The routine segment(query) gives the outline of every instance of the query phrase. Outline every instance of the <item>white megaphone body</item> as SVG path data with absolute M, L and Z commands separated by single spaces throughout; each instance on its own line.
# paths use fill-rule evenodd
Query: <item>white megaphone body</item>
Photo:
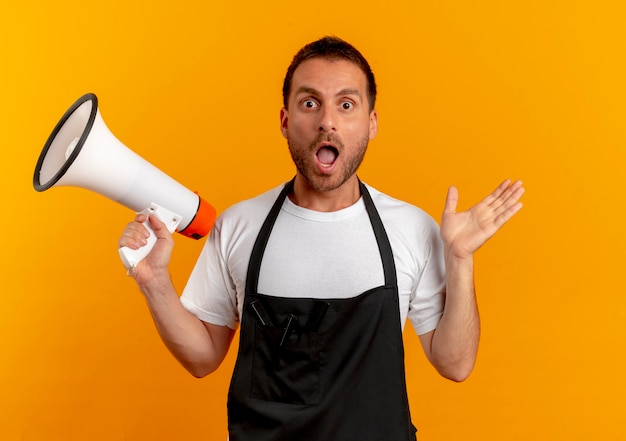
M 137 212 L 155 215 L 166 224 L 171 233 L 175 231 L 198 240 L 208 234 L 214 223 L 216 214 L 215 209 L 197 194 L 191 191 L 152 165 L 126 147 L 107 128 L 99 112 L 97 97 L 93 94 L 85 94 L 74 103 L 57 124 L 47 141 L 36 164 L 33 180 L 34 189 L 41 192 L 55 186 L 75 186 L 94 191 Z M 148 222 L 144 222 L 150 233 L 147 245 L 135 251 L 125 246 L 118 251 L 126 268 L 135 267 L 149 252 L 157 240 Z

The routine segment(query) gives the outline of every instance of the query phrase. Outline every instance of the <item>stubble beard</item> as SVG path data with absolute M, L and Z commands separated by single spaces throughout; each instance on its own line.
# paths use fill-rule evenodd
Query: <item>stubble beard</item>
M 301 146 L 300 143 L 290 136 L 287 137 L 287 142 L 292 159 L 298 172 L 304 179 L 315 191 L 322 192 L 332 191 L 340 187 L 351 177 L 356 173 L 364 158 L 368 146 L 369 140 L 369 136 L 364 136 L 357 142 L 356 149 L 352 155 L 346 158 L 346 150 L 340 140 L 321 134 L 311 143 L 305 147 Z M 319 172 L 314 162 L 311 158 L 319 146 L 322 141 L 332 142 L 339 152 L 339 155 L 336 161 L 341 161 L 341 168 L 328 175 Z

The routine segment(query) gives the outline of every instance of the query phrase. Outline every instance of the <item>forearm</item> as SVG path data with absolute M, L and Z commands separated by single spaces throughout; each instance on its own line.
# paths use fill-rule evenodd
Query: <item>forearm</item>
M 462 381 L 467 378 L 473 369 L 477 353 L 480 334 L 480 321 L 476 302 L 474 284 L 474 265 L 472 256 L 462 257 L 453 256 L 447 253 L 446 260 L 446 295 L 444 312 L 439 324 L 433 335 L 431 346 L 431 360 L 440 373 L 447 378 L 456 381 Z
M 151 314 L 160 336 L 167 348 L 181 364 L 194 376 L 201 377 L 213 372 L 219 365 L 227 352 L 231 337 L 228 330 L 215 329 L 220 327 L 213 327 L 213 336 L 205 324 L 184 308 L 172 284 L 169 274 L 162 274 L 157 277 L 153 277 L 150 281 L 139 286 L 146 299 Z

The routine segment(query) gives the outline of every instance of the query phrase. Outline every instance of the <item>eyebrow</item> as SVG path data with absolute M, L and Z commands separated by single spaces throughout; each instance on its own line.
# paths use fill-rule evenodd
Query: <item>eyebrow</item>
M 316 89 L 312 87 L 306 86 L 301 86 L 296 90 L 295 95 L 303 93 L 315 95 L 319 96 L 321 93 Z M 357 88 L 344 88 L 338 92 L 335 96 L 355 95 L 361 98 L 361 94 Z

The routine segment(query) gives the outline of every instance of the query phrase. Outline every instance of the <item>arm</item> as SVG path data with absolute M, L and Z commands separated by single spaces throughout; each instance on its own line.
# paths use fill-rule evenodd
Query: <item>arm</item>
M 149 220 L 157 240 L 151 252 L 133 269 L 132 274 L 146 300 L 157 329 L 165 345 L 179 362 L 194 376 L 202 377 L 216 370 L 225 357 L 235 332 L 228 327 L 218 326 L 203 322 L 184 308 L 174 288 L 169 274 L 168 267 L 174 241 L 164 224 L 153 216 Z M 141 223 L 146 220 L 145 215 L 138 215 L 136 219 L 127 226 L 118 242 L 120 247 L 125 246 L 136 249 L 144 245 L 147 231 Z
M 467 378 L 473 369 L 477 354 L 480 332 L 480 323 L 474 288 L 474 269 L 473 254 L 509 220 L 521 209 L 522 205 L 519 201 L 524 191 L 520 180 L 512 184 L 507 180 L 482 201 L 465 212 L 456 213 L 458 198 L 457 188 L 449 188 L 441 224 L 441 235 L 444 246 L 444 255 L 446 270 L 446 294 L 444 312 L 437 328 L 429 333 L 420 336 L 427 357 L 441 375 L 455 381 L 462 381 Z

